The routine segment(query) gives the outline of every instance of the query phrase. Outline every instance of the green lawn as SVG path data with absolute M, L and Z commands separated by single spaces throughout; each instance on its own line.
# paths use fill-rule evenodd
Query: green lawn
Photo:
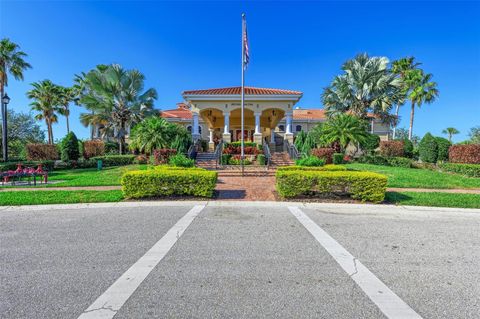
M 423 206 L 442 207 L 474 208 L 480 208 L 480 194 L 469 194 L 447 193 L 442 193 L 430 192 L 426 193 L 406 192 L 386 192 L 386 202 L 401 205 Z
M 111 186 L 120 185 L 120 180 L 123 173 L 130 170 L 145 169 L 148 165 L 128 165 L 130 166 L 108 167 L 99 171 L 95 168 L 81 169 L 57 170 L 50 172 L 48 177 L 50 181 L 61 181 L 61 182 L 44 185 L 37 184 L 38 187 L 56 187 L 79 186 Z M 16 186 L 5 186 L 8 187 L 18 187 Z M 32 186 L 24 186 L 28 188 Z
M 85 203 L 102 202 L 117 202 L 123 200 L 123 195 L 120 190 L 104 191 L 83 191 L 22 191 L 0 192 L 0 206 L 34 205 L 49 204 Z
M 423 169 L 404 168 L 376 165 L 355 163 L 345 165 L 350 169 L 377 172 L 388 176 L 388 187 L 411 188 L 436 188 L 440 189 L 445 188 L 480 188 L 480 178 L 471 178 L 453 174 L 445 173 Z

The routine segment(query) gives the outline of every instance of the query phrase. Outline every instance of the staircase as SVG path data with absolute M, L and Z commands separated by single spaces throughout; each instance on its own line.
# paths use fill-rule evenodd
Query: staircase
M 288 153 L 286 152 L 276 152 L 272 154 L 271 160 L 271 164 L 274 166 L 285 166 L 294 165 L 294 161 L 290 159 Z
M 196 165 L 199 167 L 207 169 L 215 169 L 216 167 L 216 162 L 215 153 L 211 152 L 200 152 L 198 153 L 197 154 L 196 161 Z

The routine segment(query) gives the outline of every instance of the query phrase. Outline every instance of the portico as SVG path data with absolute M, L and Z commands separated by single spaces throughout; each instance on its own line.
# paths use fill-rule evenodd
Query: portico
M 201 136 L 199 123 L 200 119 L 208 125 L 210 146 L 213 148 L 216 141 L 221 139 L 225 142 L 240 141 L 242 136 L 241 125 L 241 87 L 236 87 L 227 88 L 189 91 L 184 91 L 182 95 L 192 114 L 192 136 L 195 141 Z M 251 141 L 261 144 L 266 138 L 271 143 L 275 143 L 275 129 L 280 121 L 285 117 L 286 123 L 283 138 L 293 143 L 293 112 L 294 106 L 302 96 L 302 92 L 289 90 L 271 89 L 245 87 L 244 122 L 243 136 L 245 141 Z

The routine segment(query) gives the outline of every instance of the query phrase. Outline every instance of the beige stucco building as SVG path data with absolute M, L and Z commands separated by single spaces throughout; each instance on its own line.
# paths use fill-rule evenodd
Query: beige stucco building
M 259 143 L 268 142 L 274 150 L 282 147 L 284 139 L 293 142 L 294 135 L 303 130 L 307 132 L 320 122 L 325 121 L 326 117 L 324 110 L 320 109 L 300 109 L 295 106 L 304 94 L 299 91 L 276 89 L 245 87 L 244 130 L 244 140 Z M 192 134 L 193 138 L 207 140 L 212 149 L 216 141 L 223 140 L 224 142 L 239 141 L 241 137 L 241 87 L 183 91 L 184 102 L 178 104 L 176 109 L 162 111 L 161 116 L 169 121 L 184 125 Z M 371 133 L 379 135 L 382 140 L 387 140 L 390 132 L 390 126 L 383 124 L 378 118 L 370 116 Z

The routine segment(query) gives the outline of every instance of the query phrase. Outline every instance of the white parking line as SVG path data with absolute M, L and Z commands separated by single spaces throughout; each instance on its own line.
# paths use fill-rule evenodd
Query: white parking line
M 113 318 L 119 310 L 154 268 L 164 257 L 177 241 L 186 229 L 193 221 L 203 209 L 206 205 L 196 205 L 183 216 L 163 237 L 119 278 L 78 317 L 80 319 L 102 319 Z
M 421 318 L 417 313 L 392 291 L 379 279 L 334 239 L 306 215 L 302 210 L 297 207 L 289 207 L 290 211 L 299 221 L 326 250 L 345 271 L 388 318 L 394 319 Z

